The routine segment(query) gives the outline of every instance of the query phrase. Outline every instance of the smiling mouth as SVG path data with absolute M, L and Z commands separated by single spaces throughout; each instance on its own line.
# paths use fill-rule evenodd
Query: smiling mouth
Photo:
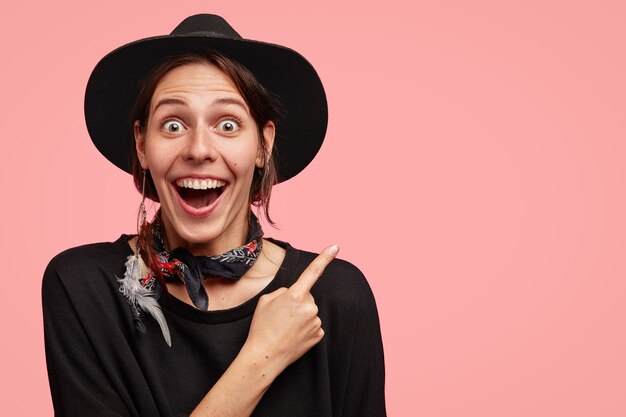
M 226 183 L 220 180 L 212 179 L 183 178 L 175 182 L 176 187 L 175 187 L 182 200 L 188 205 L 194 208 L 199 209 L 210 205 L 217 200 L 224 191 Z

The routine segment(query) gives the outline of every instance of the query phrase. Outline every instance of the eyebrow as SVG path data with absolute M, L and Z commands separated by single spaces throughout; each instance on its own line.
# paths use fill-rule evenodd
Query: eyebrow
M 186 105 L 186 102 L 180 99 L 172 98 L 165 98 L 160 100 L 159 100 L 152 111 L 152 113 L 155 113 L 158 108 L 163 105 L 172 104 L 182 105 Z
M 226 97 L 216 99 L 210 104 L 215 105 L 236 105 L 240 107 L 248 113 L 245 103 L 241 100 L 236 98 Z M 165 98 L 158 101 L 154 108 L 152 112 L 155 113 L 158 108 L 163 105 L 171 104 L 178 105 L 182 105 L 186 106 L 188 104 L 183 100 L 175 98 Z
M 244 111 L 248 112 L 247 107 L 243 101 L 239 99 L 230 97 L 226 97 L 222 98 L 218 98 L 214 100 L 212 104 L 215 105 L 226 105 L 231 104 L 240 106 Z

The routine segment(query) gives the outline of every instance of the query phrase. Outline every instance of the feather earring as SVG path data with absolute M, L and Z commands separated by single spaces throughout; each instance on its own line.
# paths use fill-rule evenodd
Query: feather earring
M 134 314 L 136 323 L 139 321 L 138 329 L 145 334 L 145 328 L 141 320 L 140 312 L 143 311 L 150 314 L 157 322 L 161 329 L 164 338 L 167 344 L 171 347 L 171 336 L 168 326 L 158 302 L 154 297 L 154 292 L 150 284 L 154 279 L 149 272 L 141 256 L 137 252 L 128 257 L 125 264 L 126 270 L 123 278 L 117 278 L 120 285 L 120 290 L 127 299 L 130 304 Z
M 143 333 L 147 332 L 140 316 L 142 311 L 148 313 L 156 320 L 160 327 L 167 345 L 171 347 L 171 335 L 165 318 L 156 298 L 155 289 L 156 281 L 153 275 L 147 267 L 140 254 L 140 245 L 137 243 L 137 248 L 133 254 L 128 257 L 125 265 L 126 269 L 123 277 L 118 279 L 120 286 L 120 290 L 129 302 L 137 330 Z M 146 226 L 145 189 L 146 173 L 145 169 L 143 173 L 142 194 L 142 200 L 140 206 L 138 218 L 138 230 Z

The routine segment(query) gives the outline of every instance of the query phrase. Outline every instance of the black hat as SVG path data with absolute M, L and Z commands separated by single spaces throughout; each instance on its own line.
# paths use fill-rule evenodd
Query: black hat
M 276 163 L 280 183 L 296 175 L 310 163 L 320 148 L 326 132 L 328 115 L 326 98 L 323 86 L 313 66 L 303 57 L 293 50 L 279 45 L 244 39 L 220 16 L 208 14 L 199 14 L 187 18 L 178 25 L 170 35 L 152 37 L 129 43 L 109 53 L 97 64 L 88 81 L 85 98 L 85 115 L 87 127 L 93 142 L 103 155 L 121 169 L 131 173 L 130 149 L 134 146 L 131 111 L 137 96 L 140 82 L 145 75 L 168 57 L 189 53 L 200 53 L 210 50 L 216 51 L 240 63 L 249 69 L 262 85 L 277 95 L 286 112 L 284 120 L 276 121 Z

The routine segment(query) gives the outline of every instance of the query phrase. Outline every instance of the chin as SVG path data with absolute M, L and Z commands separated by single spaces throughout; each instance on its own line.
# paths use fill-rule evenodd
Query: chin
M 207 215 L 203 216 L 195 216 L 188 213 L 174 202 L 174 206 L 168 208 L 162 207 L 163 220 L 170 245 L 187 247 L 194 246 L 196 254 L 219 254 L 239 246 L 243 243 L 242 238 L 247 226 L 246 214 L 250 206 L 231 207 L 227 199 Z

